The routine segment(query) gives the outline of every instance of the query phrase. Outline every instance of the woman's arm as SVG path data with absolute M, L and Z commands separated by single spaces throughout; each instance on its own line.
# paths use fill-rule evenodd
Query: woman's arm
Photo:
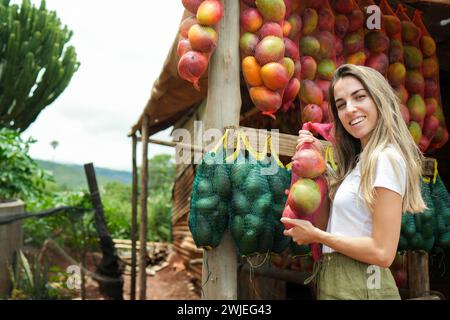
M 314 225 L 318 228 L 326 232 L 329 218 L 330 204 L 330 200 L 328 196 L 324 199 L 322 206 L 321 204 L 321 206 L 319 215 L 317 220 L 315 222 L 314 220 Z
M 400 235 L 402 207 L 402 197 L 397 193 L 391 190 L 385 188 L 375 187 L 375 202 L 372 221 L 372 233 L 371 237 L 364 237 L 354 238 L 336 235 L 328 233 L 314 226 L 306 220 L 294 220 L 282 218 L 283 222 L 291 223 L 297 226 L 289 230 L 285 231 L 285 235 L 293 237 L 293 240 L 299 244 L 307 244 L 315 242 L 321 243 L 347 256 L 364 263 L 376 265 L 382 267 L 389 267 L 394 260 Z

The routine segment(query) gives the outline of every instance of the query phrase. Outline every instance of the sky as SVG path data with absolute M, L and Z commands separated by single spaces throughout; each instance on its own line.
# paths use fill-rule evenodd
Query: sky
M 178 30 L 178 26 L 184 9 L 180 0 L 153 1 L 149 0 L 46 0 L 47 8 L 56 11 L 62 22 L 75 33 L 69 44 L 75 46 L 81 66 L 64 92 L 55 102 L 42 111 L 38 118 L 24 133 L 25 138 L 31 136 L 37 140 L 30 150 L 30 154 L 33 158 L 68 163 L 81 164 L 93 162 L 95 166 L 131 171 L 131 140 L 127 135 L 140 116 L 149 98 L 153 84 L 160 73 L 164 62 Z M 175 154 L 172 148 L 149 144 L 149 158 L 157 154 Z M 170 140 L 170 128 L 152 137 L 163 140 Z M 58 146 L 54 151 L 49 143 L 54 140 L 58 141 Z M 32 0 L 32 3 L 39 5 L 41 0 Z M 21 0 L 15 0 L 11 3 L 21 3 Z M 142 159 L 138 152 L 138 162 Z

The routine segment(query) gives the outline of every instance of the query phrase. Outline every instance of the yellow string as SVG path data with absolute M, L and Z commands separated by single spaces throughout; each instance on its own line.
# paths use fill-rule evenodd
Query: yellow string
M 433 184 L 435 184 L 438 176 L 438 161 L 436 160 L 435 159 L 434 172 Z
M 292 164 L 294 163 L 291 162 L 285 166 L 287 170 L 292 170 Z
M 258 152 L 254 150 L 250 143 L 249 139 L 245 133 L 243 132 L 241 132 L 241 137 L 245 147 L 249 152 L 256 160 L 261 161 L 267 157 L 268 144 L 268 140 L 266 137 L 266 139 L 263 151 L 262 152 Z
M 229 129 L 226 129 L 225 133 L 224 134 L 219 141 L 215 147 L 211 149 L 211 153 L 212 152 L 216 153 L 220 146 L 227 145 L 227 138 L 229 133 Z
M 286 168 L 285 167 L 279 158 L 279 157 L 275 149 L 274 149 L 272 140 L 271 136 L 268 136 L 267 139 L 269 144 L 269 148 L 272 156 L 276 161 L 279 166 L 279 167 L 284 168 Z
M 337 165 L 334 160 L 334 158 L 333 151 L 330 145 L 327 145 L 326 148 L 325 157 L 325 161 L 330 163 L 334 171 L 337 171 Z
M 241 146 L 240 142 L 241 138 L 241 133 L 242 132 L 238 131 L 237 138 L 236 148 L 233 154 L 226 158 L 226 161 L 227 163 L 234 162 L 237 158 L 240 152 Z

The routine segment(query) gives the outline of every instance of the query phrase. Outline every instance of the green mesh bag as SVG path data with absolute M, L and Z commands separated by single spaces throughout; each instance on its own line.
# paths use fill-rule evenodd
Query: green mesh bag
M 286 199 L 285 189 L 289 188 L 290 172 L 283 167 L 276 154 L 272 152 L 273 158 L 268 158 L 266 151 L 258 155 L 245 140 L 245 135 L 240 135 L 245 147 L 240 152 L 235 161 L 231 166 L 230 173 L 232 188 L 230 220 L 229 224 L 232 237 L 236 245 L 238 254 L 242 256 L 250 256 L 258 254 L 266 254 L 270 252 L 281 253 L 289 246 L 290 238 L 283 235 L 284 227 L 280 220 Z M 274 166 L 273 159 L 277 160 L 278 164 Z M 269 172 L 273 167 L 277 170 Z
M 190 203 L 189 226 L 191 232 L 195 243 L 199 248 L 211 249 L 218 246 L 227 227 L 229 216 L 229 203 L 231 195 L 230 166 L 225 163 L 225 153 L 223 149 L 219 149 L 219 151 L 206 154 L 198 168 L 194 181 L 192 190 Z
M 402 215 L 401 232 L 397 251 L 414 250 L 422 250 L 429 252 L 433 249 L 435 242 L 435 235 L 433 223 L 435 214 L 434 204 L 431 193 L 430 184 L 421 181 L 421 192 L 423 200 L 427 206 L 426 210 L 420 213 L 412 214 L 408 212 Z
M 440 176 L 438 176 L 435 183 L 432 187 L 431 194 L 432 200 L 434 201 L 435 213 L 434 225 L 435 247 L 446 248 L 450 247 L 450 196 Z

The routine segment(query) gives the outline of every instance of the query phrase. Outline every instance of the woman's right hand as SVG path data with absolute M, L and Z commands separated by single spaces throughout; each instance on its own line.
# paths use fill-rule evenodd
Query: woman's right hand
M 324 155 L 324 151 L 323 146 L 319 139 L 313 136 L 313 135 L 310 131 L 304 130 L 300 130 L 299 132 L 299 136 L 297 142 L 296 151 L 300 148 L 306 143 L 312 143 L 313 148 L 323 155 Z

